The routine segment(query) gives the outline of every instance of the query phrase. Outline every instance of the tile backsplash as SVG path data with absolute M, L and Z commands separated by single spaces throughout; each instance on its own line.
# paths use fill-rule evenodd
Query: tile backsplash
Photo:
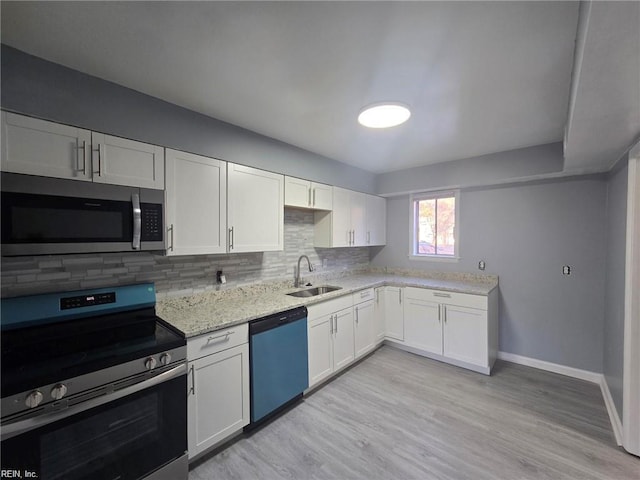
M 7 297 L 61 291 L 96 288 L 137 283 L 154 282 L 159 295 L 179 295 L 220 288 L 216 283 L 216 270 L 222 270 L 227 278 L 227 284 L 225 288 L 269 280 L 294 280 L 294 270 L 298 257 L 302 254 L 308 255 L 318 272 L 324 272 L 364 267 L 369 265 L 369 247 L 341 248 L 317 248 L 313 247 L 314 223 L 313 212 L 294 208 L 285 208 L 284 251 L 217 255 L 168 256 L 156 255 L 146 252 L 38 256 L 22 257 L 2 257 L 2 270 L 1 297 Z

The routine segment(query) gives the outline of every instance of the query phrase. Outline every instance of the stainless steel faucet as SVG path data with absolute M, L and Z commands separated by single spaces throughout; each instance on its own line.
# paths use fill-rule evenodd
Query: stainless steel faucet
M 306 255 L 301 255 L 298 260 L 295 280 L 294 287 L 297 288 L 300 286 L 300 263 L 303 258 L 305 258 L 306 259 L 308 264 L 309 272 L 313 272 L 313 267 L 308 256 Z

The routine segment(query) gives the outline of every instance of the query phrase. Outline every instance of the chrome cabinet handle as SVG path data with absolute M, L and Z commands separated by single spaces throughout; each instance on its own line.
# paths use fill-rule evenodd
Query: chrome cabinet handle
M 377 289 L 375 290 L 376 298 L 376 304 L 379 304 L 379 289 Z
M 438 304 L 438 320 L 439 324 L 441 323 L 442 315 L 442 304 Z
M 315 206 L 316 202 L 316 190 L 314 187 L 313 192 L 313 200 L 312 205 Z
M 450 298 L 451 298 L 451 294 L 445 293 L 436 292 L 432 292 L 433 296 L 437 297 Z
M 102 176 L 101 165 L 101 144 L 98 144 L 97 149 L 98 157 L 98 161 L 97 176 Z
M 82 161 L 83 159 L 82 169 L 78 169 L 78 170 L 82 170 L 84 176 L 85 175 L 86 177 L 86 141 L 82 141 L 82 146 L 78 146 L 79 151 L 81 148 L 82 152 Z
M 228 341 L 230 336 L 234 334 L 236 332 L 232 331 L 229 331 L 224 334 L 215 336 L 209 336 L 207 340 L 207 344 L 216 340 L 223 339 L 224 341 Z
M 171 224 L 168 230 L 169 230 L 170 236 L 170 243 L 169 250 L 173 252 L 174 250 L 174 226 L 175 225 Z
M 193 365 L 192 364 L 190 368 L 191 380 L 191 387 L 188 393 L 188 395 L 193 394 L 194 396 L 196 392 L 195 387 L 195 366 Z
M 443 315 L 444 322 L 446 325 L 447 321 L 447 310 L 446 305 L 442 305 Z
M 359 322 L 359 309 L 357 306 L 355 309 L 356 318 L 355 319 L 357 325 Z
M 399 289 L 399 302 L 401 305 L 402 301 L 402 291 L 403 290 Z
M 133 230 L 132 247 L 135 251 L 140 249 L 141 233 L 141 212 L 140 199 L 139 194 L 132 194 L 133 216 Z
M 367 244 L 370 244 L 371 240 L 370 239 L 370 231 L 367 231 Z
M 230 227 L 232 228 L 229 228 L 229 250 L 232 250 L 234 247 L 233 242 L 234 244 L 234 227 Z
M 311 188 L 309 188 L 308 193 L 308 205 L 311 206 L 312 206 L 312 193 Z
M 338 331 L 338 314 L 336 314 L 334 315 L 335 323 L 335 332 L 337 335 Z
M 331 315 L 330 318 L 330 334 L 332 335 L 334 333 L 333 322 L 333 315 Z

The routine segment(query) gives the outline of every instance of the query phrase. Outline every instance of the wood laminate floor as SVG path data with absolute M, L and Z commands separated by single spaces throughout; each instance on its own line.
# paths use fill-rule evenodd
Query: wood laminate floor
M 583 479 L 640 480 L 640 459 L 626 453 L 616 445 L 599 387 L 591 383 L 506 362 L 498 362 L 489 377 L 384 346 L 337 378 L 307 397 L 293 408 L 250 436 L 243 436 L 224 450 L 193 465 L 188 480 L 239 479 L 431 479 L 505 480 L 530 479 Z

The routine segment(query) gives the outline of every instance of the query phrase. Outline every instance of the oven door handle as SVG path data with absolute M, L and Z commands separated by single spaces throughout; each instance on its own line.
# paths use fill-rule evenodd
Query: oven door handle
M 79 413 L 108 403 L 155 386 L 172 379 L 180 376 L 186 374 L 187 370 L 186 364 L 184 363 L 173 368 L 154 377 L 123 389 L 94 398 L 68 408 L 62 410 L 12 423 L 6 425 L 2 425 L 2 432 L 0 437 L 2 441 Z

